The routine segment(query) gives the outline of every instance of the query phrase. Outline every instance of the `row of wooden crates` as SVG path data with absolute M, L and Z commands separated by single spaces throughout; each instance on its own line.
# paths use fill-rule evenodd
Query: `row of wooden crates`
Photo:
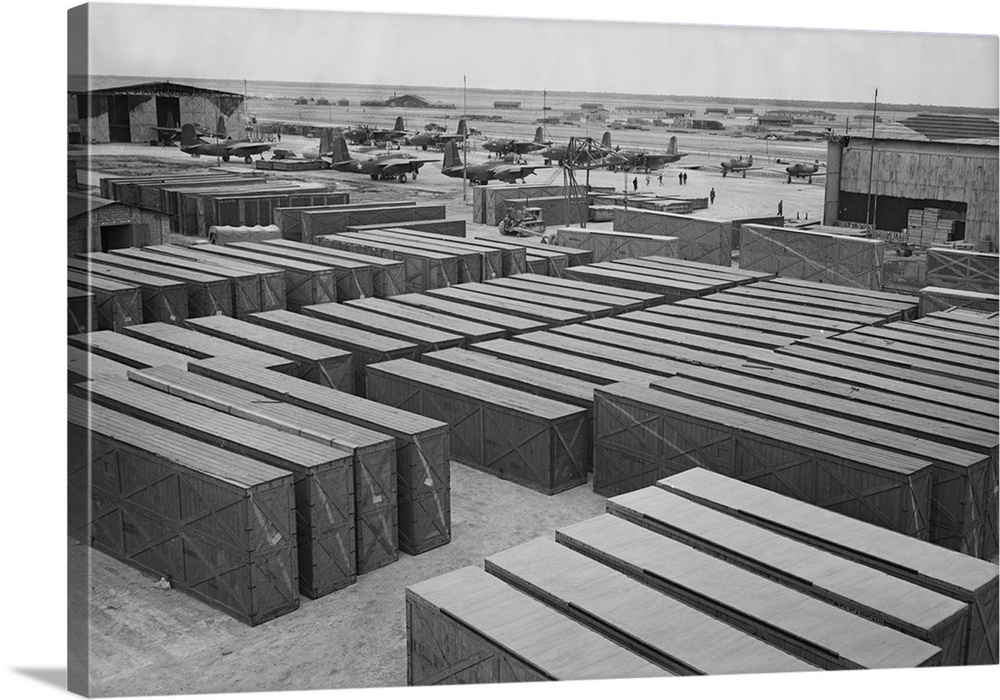
M 607 500 L 607 514 L 556 530 L 554 539 L 540 538 L 486 558 L 484 568 L 466 567 L 406 588 L 409 685 L 557 680 L 575 680 L 853 669 L 880 669 L 997 663 L 998 570 L 997 566 L 695 467 L 630 493 Z

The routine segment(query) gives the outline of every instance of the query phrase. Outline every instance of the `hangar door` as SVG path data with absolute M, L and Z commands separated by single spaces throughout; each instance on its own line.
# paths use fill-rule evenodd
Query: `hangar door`
M 181 126 L 180 117 L 179 97 L 156 96 L 156 102 L 157 126 L 167 128 L 177 128 Z
M 126 143 L 131 142 L 130 109 L 128 95 L 110 95 L 107 98 L 108 104 L 109 141 L 113 143 Z

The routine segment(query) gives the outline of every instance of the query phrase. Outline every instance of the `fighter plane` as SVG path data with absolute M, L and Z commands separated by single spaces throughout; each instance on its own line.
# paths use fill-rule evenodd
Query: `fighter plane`
M 519 163 L 510 158 L 498 160 L 492 160 L 480 163 L 463 165 L 456 142 L 452 141 L 445 146 L 444 157 L 441 172 L 448 177 L 463 177 L 463 171 L 466 178 L 473 184 L 485 184 L 493 179 L 508 183 L 513 183 L 518 180 L 523 180 L 528 175 L 533 174 L 536 170 L 546 168 L 547 166 Z
M 753 167 L 753 156 L 749 155 L 746 161 L 741 157 L 720 163 L 723 177 L 726 177 L 729 172 L 740 172 L 744 179 L 748 170 L 762 169 L 762 167 Z
M 510 154 L 518 154 L 520 155 L 541 150 L 545 148 L 547 144 L 544 140 L 543 128 L 540 126 L 536 129 L 534 141 L 520 141 L 516 139 L 508 139 L 496 138 L 486 141 L 483 145 L 484 149 L 491 153 L 495 153 L 499 156 Z
M 348 129 L 342 130 L 342 135 L 349 143 L 356 144 L 369 144 L 379 142 L 397 141 L 407 136 L 403 119 L 401 116 L 396 119 L 393 129 L 389 130 L 381 129 L 377 129 L 367 125 L 361 125 Z
M 329 158 L 330 168 L 338 171 L 368 174 L 372 180 L 385 180 L 396 179 L 401 183 L 405 183 L 409 174 L 415 181 L 420 168 L 426 163 L 437 159 L 419 158 L 409 153 L 389 153 L 374 155 L 364 160 L 351 157 L 345 137 L 341 136 L 332 136 L 328 153 L 321 153 L 320 157 Z M 321 139 L 320 152 L 324 150 Z
M 181 129 L 181 150 L 196 157 L 204 155 L 221 157 L 224 162 L 228 162 L 231 157 L 243 157 L 246 163 L 251 163 L 253 155 L 260 154 L 271 149 L 271 143 L 229 139 L 213 143 L 206 141 L 199 137 L 194 126 L 186 123 Z
M 687 154 L 677 152 L 677 141 L 676 136 L 671 136 L 667 151 L 663 153 L 617 149 L 618 153 L 626 159 L 618 165 L 619 169 L 632 170 L 641 170 L 647 173 L 661 169 L 670 163 L 676 162 Z
M 825 174 L 818 172 L 823 167 L 817 160 L 812 164 L 807 164 L 799 163 L 789 166 L 785 170 L 788 175 L 787 183 L 790 184 L 793 178 L 808 178 L 808 183 L 812 185 L 812 177 L 821 177 Z
M 405 142 L 407 145 L 420 147 L 422 150 L 426 150 L 430 146 L 443 148 L 447 143 L 455 141 L 460 142 L 467 139 L 476 130 L 468 128 L 464 119 L 460 119 L 455 134 L 446 134 L 441 131 L 428 129 L 427 131 L 408 137 Z

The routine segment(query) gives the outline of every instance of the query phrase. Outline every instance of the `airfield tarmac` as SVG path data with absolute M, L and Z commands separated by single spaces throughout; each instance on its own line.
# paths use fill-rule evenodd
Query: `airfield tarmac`
M 551 537 L 555 529 L 603 513 L 605 502 L 588 484 L 550 497 L 452 462 L 452 543 L 416 557 L 400 554 L 398 562 L 360 577 L 355 585 L 316 600 L 302 599 L 299 610 L 253 629 L 179 591 L 159 587 L 156 579 L 70 540 L 69 559 L 72 570 L 81 571 L 90 561 L 90 584 L 70 594 L 89 597 L 89 604 L 78 598 L 76 608 L 89 611 L 90 695 L 104 696 L 405 686 L 406 680 L 405 587 L 469 564 L 482 566 L 484 557 L 540 536 Z M 695 213 L 715 218 L 774 216 L 780 199 L 786 217 L 819 217 L 823 206 L 824 180 L 786 182 L 783 167 L 772 159 L 825 160 L 825 143 L 770 142 L 767 146 L 771 164 L 760 160 L 765 144 L 755 139 L 661 131 L 662 149 L 670 135 L 677 134 L 680 150 L 691 154 L 665 170 L 662 187 L 654 173 L 648 186 L 644 176 L 592 170 L 590 184 L 621 189 L 636 176 L 639 191 L 705 197 L 715 188 L 715 204 Z M 409 198 L 445 203 L 449 218 L 472 219 L 472 190 L 460 180 L 443 176 L 434 162 L 427 164 L 415 182 L 372 182 L 367 176 L 323 171 L 295 173 L 274 172 L 275 177 L 337 183 L 355 202 Z M 254 167 L 237 160 L 223 165 L 212 158 L 194 158 L 173 148 L 133 144 L 91 145 L 89 166 L 81 162 L 79 180 L 95 188 L 102 175 L 155 173 L 221 166 L 238 172 Z M 745 179 L 708 169 L 721 160 L 751 152 L 765 168 L 750 172 Z M 527 177 L 527 183 L 560 182 L 565 175 L 557 168 Z M 279 145 L 299 152 L 317 141 L 288 135 Z M 526 124 L 516 129 L 516 136 L 530 140 L 534 127 Z M 487 159 L 482 149 L 472 149 L 469 161 Z M 474 234 L 495 232 L 490 226 L 470 226 Z M 677 172 L 688 173 L 688 185 L 678 185 Z M 505 133 L 483 127 L 488 136 Z M 635 132 L 639 136 L 652 139 L 652 132 Z M 619 137 L 624 146 L 634 136 Z

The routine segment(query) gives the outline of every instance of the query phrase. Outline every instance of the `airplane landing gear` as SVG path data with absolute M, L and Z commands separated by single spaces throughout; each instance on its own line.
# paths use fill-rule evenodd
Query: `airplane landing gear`
M 375 173 L 371 173 L 369 177 L 373 180 L 377 180 L 379 179 L 379 175 Z
M 407 175 L 404 173 L 402 173 L 397 176 L 398 181 L 402 184 L 407 182 Z
M 746 177 L 746 173 L 745 169 L 742 173 L 742 178 L 745 179 Z
M 252 157 L 248 155 L 244 159 L 246 164 L 252 164 Z
M 222 158 L 223 162 L 229 162 L 230 158 L 230 156 L 228 155 L 223 155 Z
M 412 178 L 415 182 L 417 179 L 418 175 L 417 171 L 414 171 L 412 174 Z

